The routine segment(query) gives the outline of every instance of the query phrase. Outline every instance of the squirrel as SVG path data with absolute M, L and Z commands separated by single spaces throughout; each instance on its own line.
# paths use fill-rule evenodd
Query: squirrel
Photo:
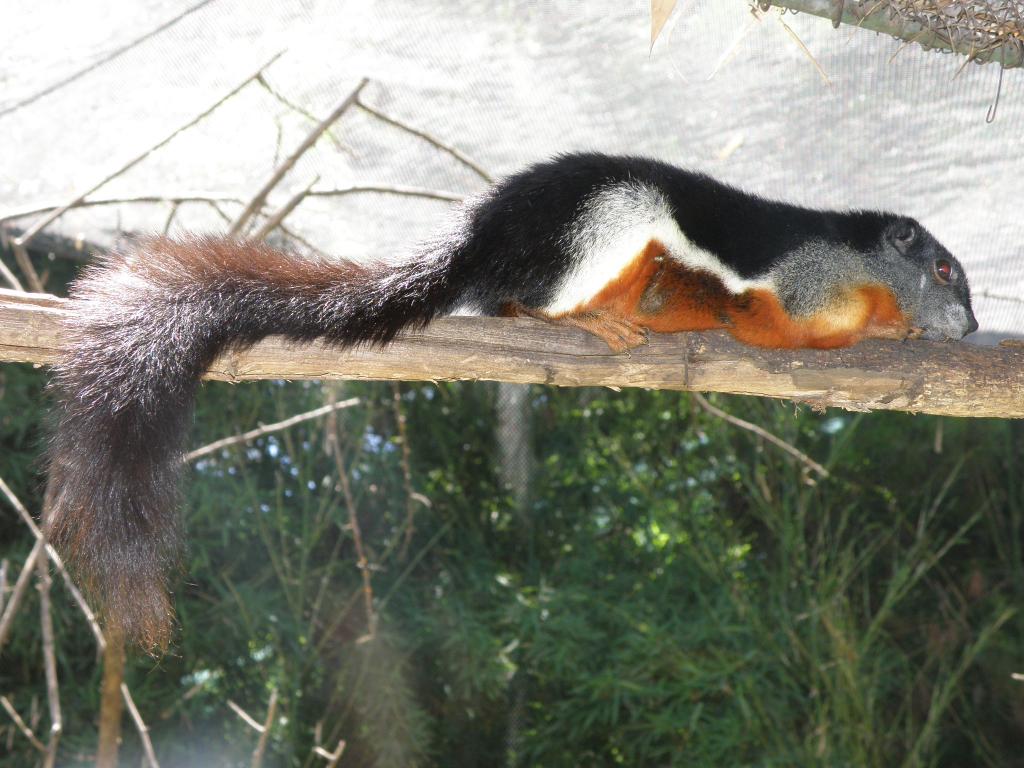
M 96 260 L 72 286 L 61 355 L 52 377 L 57 423 L 48 448 L 47 534 L 81 575 L 108 625 L 116 626 L 129 641 L 150 648 L 166 648 L 174 619 L 168 589 L 180 556 L 182 529 L 176 507 L 184 446 L 200 376 L 222 350 L 245 348 L 274 333 L 302 343 L 318 337 L 338 346 L 388 343 L 399 331 L 450 313 L 526 316 L 585 329 L 619 352 L 644 342 L 648 332 L 724 329 L 741 342 L 771 348 L 835 348 L 851 345 L 866 337 L 958 339 L 977 329 L 963 266 L 917 220 L 889 213 L 821 211 L 764 199 L 657 160 L 590 154 L 566 154 L 513 175 L 461 206 L 443 229 L 400 262 L 377 265 L 301 257 L 258 243 L 203 235 L 176 240 L 150 236 Z

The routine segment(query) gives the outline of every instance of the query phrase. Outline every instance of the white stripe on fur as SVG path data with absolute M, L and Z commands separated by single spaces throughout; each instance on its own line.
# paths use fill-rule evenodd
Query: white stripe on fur
M 654 239 L 665 246 L 671 258 L 690 268 L 708 272 L 719 277 L 730 292 L 738 294 L 752 288 L 772 288 L 772 281 L 767 278 L 752 280 L 744 279 L 709 252 L 696 246 L 687 239 L 679 227 L 666 200 L 656 188 L 632 182 L 613 185 L 597 191 L 586 200 L 582 210 L 565 235 L 565 246 L 572 255 L 574 266 L 564 276 L 551 301 L 543 310 L 553 313 L 568 312 L 594 298 L 607 284 L 612 282 Z

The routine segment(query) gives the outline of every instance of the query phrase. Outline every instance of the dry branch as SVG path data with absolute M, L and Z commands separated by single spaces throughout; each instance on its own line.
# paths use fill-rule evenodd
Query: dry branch
M 56 764 L 57 752 L 63 728 L 63 723 L 60 697 L 50 596 L 52 583 L 49 571 L 49 562 L 41 556 L 37 561 L 38 575 L 38 587 L 40 598 L 40 618 L 44 667 L 48 705 L 51 723 L 46 753 L 42 764 L 44 768 L 53 768 Z
M 1024 417 L 1024 349 L 1013 347 L 980 347 L 964 343 L 866 341 L 852 348 L 832 351 L 756 349 L 737 343 L 723 332 L 653 334 L 649 344 L 626 355 L 612 354 L 601 340 L 579 331 L 525 318 L 440 318 L 424 330 L 404 333 L 384 350 L 368 348 L 338 350 L 321 343 L 295 345 L 275 336 L 246 351 L 225 353 L 213 363 L 205 378 L 235 382 L 259 379 L 489 380 L 569 386 L 607 386 L 726 392 L 792 399 L 819 407 L 834 406 L 857 410 L 897 410 L 959 416 Z M 59 354 L 62 299 L 0 290 L 0 361 L 51 364 Z
M 292 153 L 280 164 L 235 220 L 227 233 L 232 236 L 239 235 L 254 214 L 262 208 L 269 194 L 300 159 L 306 151 L 310 149 L 323 134 L 335 122 L 350 108 L 368 82 L 368 78 L 363 78 L 352 92 L 348 94 L 324 120 L 313 129 Z
M 826 478 L 830 476 L 829 471 L 823 466 L 812 459 L 794 446 L 761 427 L 750 422 L 734 416 L 718 408 L 709 402 L 700 393 L 695 393 L 694 397 L 699 406 L 709 413 L 733 425 L 750 432 L 775 445 L 795 458 L 811 470 Z
M 23 292 L 24 288 L 16 275 L 6 265 L 0 258 L 0 275 L 12 289 Z M 4 251 L 11 245 L 6 230 L 0 228 L 0 252 Z
M 335 768 L 346 747 L 346 743 L 344 739 L 340 739 L 334 752 L 328 752 L 324 747 L 318 746 L 313 749 L 314 754 L 328 761 L 325 768 Z
M 415 197 L 451 202 L 460 202 L 465 199 L 465 195 L 448 191 L 395 185 L 356 185 L 354 186 L 322 190 L 312 190 L 307 193 L 307 197 L 337 197 L 351 194 L 368 193 L 387 194 L 400 196 Z
M 26 247 L 16 239 L 11 242 L 16 262 L 24 275 L 31 291 L 41 293 L 45 291 L 43 284 L 30 259 Z
M 317 174 L 304 189 L 297 193 L 260 225 L 250 237 L 254 240 L 262 240 L 281 225 L 285 219 L 309 194 L 313 186 L 320 180 Z
M 201 113 L 169 134 L 162 140 L 135 157 L 74 198 L 37 221 L 24 233 L 13 241 L 15 246 L 23 245 L 44 228 L 53 222 L 69 210 L 81 204 L 86 197 L 129 170 L 136 165 L 167 144 L 184 131 L 200 122 L 251 82 L 282 55 L 283 51 L 276 54 L 251 75 Z
M 149 764 L 149 768 L 159 768 L 159 764 L 157 760 L 150 736 L 148 727 L 142 718 L 135 704 L 127 685 L 122 682 L 120 687 L 123 698 L 138 732 L 142 743 L 145 755 L 145 762 Z
M 997 11 L 1004 16 L 998 19 L 994 2 L 958 3 L 962 8 L 951 7 L 955 15 L 944 14 L 937 3 L 892 2 L 888 0 L 759 0 L 760 7 L 774 6 L 788 10 L 802 12 L 832 20 L 835 27 L 840 22 L 889 35 L 924 47 L 959 53 L 977 62 L 997 62 L 1006 68 L 1024 66 L 1024 42 L 1020 38 L 1022 12 L 1016 9 L 1015 16 L 1011 15 L 1012 5 L 1008 2 Z M 984 18 L 980 19 L 975 7 L 990 8 Z M 930 25 L 921 20 L 931 20 Z
M 351 407 L 360 403 L 359 398 L 350 398 L 343 401 L 333 403 L 302 413 L 295 415 L 281 421 L 265 425 L 247 432 L 223 438 L 200 447 L 187 453 L 182 459 L 186 463 L 229 446 L 241 443 L 247 443 L 259 437 L 273 432 L 282 430 L 299 423 L 324 416 L 334 411 Z
M 33 571 L 43 550 L 43 541 L 37 541 L 27 558 L 6 604 L 4 611 L 0 618 L 0 651 L 2 651 L 13 625 L 13 620 L 19 609 L 26 592 Z
M 233 197 L 222 197 L 199 194 L 170 195 L 166 196 L 156 195 L 143 195 L 120 197 L 98 198 L 83 200 L 75 205 L 75 209 L 103 206 L 130 204 L 170 204 L 179 206 L 184 203 L 230 203 L 238 205 L 245 204 L 241 199 Z M 12 209 L 0 213 L 0 224 L 24 218 L 51 212 L 60 209 L 62 205 L 50 204 L 29 209 Z
M 81 68 L 55 82 L 0 110 L 0 118 L 25 107 L 54 92 L 69 85 L 89 73 L 120 57 L 148 40 L 157 36 L 176 24 L 189 15 L 203 8 L 214 0 L 202 0 L 196 4 L 184 10 L 172 18 L 140 36 L 102 55 Z
M 481 179 L 489 184 L 493 182 L 493 177 L 476 162 L 471 159 L 457 148 L 442 141 L 427 132 L 410 125 L 367 104 L 361 98 L 356 100 L 356 105 L 362 110 L 383 122 L 424 140 L 436 148 L 449 155 L 478 175 Z
M 338 477 L 338 484 L 336 488 L 340 490 L 349 515 L 349 524 L 357 557 L 357 567 L 360 571 L 362 579 L 364 603 L 367 622 L 367 633 L 356 642 L 362 642 L 375 636 L 378 618 L 375 608 L 370 563 L 365 551 L 358 514 L 348 477 L 348 470 L 345 466 L 341 450 L 341 442 L 339 438 L 340 426 L 337 419 L 337 412 L 332 410 L 329 415 L 328 441 L 327 445 L 334 459 Z M 336 393 L 333 387 L 329 393 L 329 404 L 333 403 Z
M 251 768 L 261 768 L 263 761 L 271 729 L 275 719 L 278 697 L 277 688 L 271 690 L 266 717 L 261 729 L 257 745 L 252 755 Z
M 271 690 L 265 721 L 262 725 L 253 718 L 235 702 L 229 699 L 228 706 L 251 728 L 259 734 L 259 738 L 252 755 L 251 764 L 252 768 L 260 768 L 263 762 L 270 731 L 273 725 L 278 701 L 278 693 L 276 688 Z
M 45 542 L 43 533 L 28 511 L 0 476 L 0 492 L 16 510 L 29 529 L 39 545 L 45 545 L 46 554 L 60 573 L 69 592 L 88 622 L 96 640 L 98 648 L 101 653 L 105 650 L 106 641 L 100 628 L 95 614 L 87 603 L 84 597 L 71 578 L 61 558 L 51 544 Z M 0 632 L 0 649 L 3 645 L 3 634 Z
M 0 704 L 6 711 L 20 731 L 36 750 L 45 754 L 47 750 L 46 746 L 36 737 L 32 730 L 24 721 L 6 696 L 0 696 Z

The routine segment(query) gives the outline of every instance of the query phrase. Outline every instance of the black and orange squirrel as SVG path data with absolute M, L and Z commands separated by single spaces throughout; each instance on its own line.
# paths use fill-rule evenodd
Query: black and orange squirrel
M 399 264 L 374 265 L 299 257 L 259 243 L 213 237 L 149 238 L 100 259 L 73 284 L 62 357 L 54 370 L 58 423 L 49 449 L 48 533 L 81 574 L 107 620 L 144 647 L 165 646 L 173 623 L 168 581 L 179 561 L 182 526 L 176 509 L 183 445 L 200 376 L 220 351 L 248 346 L 273 333 L 304 342 L 318 337 L 339 346 L 387 343 L 401 330 L 452 312 L 530 316 L 587 329 L 619 351 L 643 342 L 646 333 L 723 328 L 744 343 L 779 348 L 848 346 L 867 336 L 959 339 L 977 328 L 961 264 L 916 220 L 888 213 L 819 211 L 766 200 L 652 159 L 573 153 L 533 166 L 461 206 L 446 228 Z

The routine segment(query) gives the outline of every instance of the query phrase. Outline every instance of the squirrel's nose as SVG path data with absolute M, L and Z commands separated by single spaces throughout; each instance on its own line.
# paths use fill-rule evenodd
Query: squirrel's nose
M 979 325 L 973 313 L 969 309 L 968 314 L 968 323 L 967 330 L 965 335 L 975 332 L 979 327 Z

